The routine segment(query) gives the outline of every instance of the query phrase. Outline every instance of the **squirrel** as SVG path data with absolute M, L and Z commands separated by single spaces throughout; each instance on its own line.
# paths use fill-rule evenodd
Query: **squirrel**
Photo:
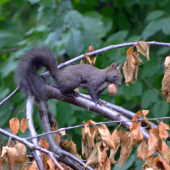
M 50 72 L 50 74 L 55 81 L 59 90 L 65 95 L 78 96 L 78 92 L 73 91 L 82 84 L 86 84 L 89 94 L 94 102 L 101 105 L 101 103 L 99 100 L 101 94 L 109 84 L 115 84 L 116 86 L 120 86 L 122 81 L 122 77 L 121 72 L 122 65 L 121 64 L 117 66 L 116 62 L 113 63 L 108 67 L 104 69 L 99 69 L 91 65 L 85 64 L 79 64 L 71 66 L 59 71 L 58 67 L 58 63 L 56 57 L 53 52 L 45 47 L 41 47 L 26 52 L 25 54 L 21 56 L 17 66 L 15 79 L 21 90 L 33 96 L 39 100 L 47 100 L 47 93 L 44 88 L 46 83 L 42 76 L 40 76 L 37 72 L 39 68 L 44 67 Z

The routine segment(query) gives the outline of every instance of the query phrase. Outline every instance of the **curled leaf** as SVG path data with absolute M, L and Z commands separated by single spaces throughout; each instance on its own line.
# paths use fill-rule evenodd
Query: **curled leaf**
M 139 41 L 136 46 L 137 47 L 137 51 L 147 58 L 147 60 L 150 60 L 149 53 L 149 49 L 150 45 L 148 44 L 146 43 L 148 42 L 143 41 Z
M 170 102 L 170 68 L 169 59 L 170 61 L 169 57 L 170 56 L 166 57 L 165 62 L 166 63 L 164 63 L 166 68 L 165 71 L 164 76 L 162 82 L 162 94 L 166 95 L 167 97 L 167 102 Z

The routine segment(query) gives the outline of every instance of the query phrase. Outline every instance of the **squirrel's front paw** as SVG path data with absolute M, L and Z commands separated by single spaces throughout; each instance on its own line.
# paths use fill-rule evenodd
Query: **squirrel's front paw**
M 95 101 L 96 107 L 97 105 L 98 103 L 100 106 L 104 103 L 100 100 L 96 100 L 98 101 Z

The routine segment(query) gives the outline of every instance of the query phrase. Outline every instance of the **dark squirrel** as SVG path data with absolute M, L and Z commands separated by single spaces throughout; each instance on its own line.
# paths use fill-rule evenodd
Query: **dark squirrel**
M 38 73 L 37 75 L 37 70 L 42 67 L 46 67 L 50 74 L 56 82 L 58 88 L 62 94 L 67 95 L 71 94 L 76 96 L 77 93 L 74 90 L 82 84 L 85 84 L 92 99 L 96 104 L 101 104 L 99 100 L 101 94 L 104 90 L 109 84 L 115 84 L 116 86 L 120 86 L 122 81 L 121 69 L 122 65 L 117 66 L 116 62 L 112 64 L 108 67 L 104 69 L 99 69 L 93 66 L 86 64 L 80 64 L 71 66 L 60 71 L 58 69 L 58 63 L 56 57 L 53 52 L 44 47 L 34 49 L 25 53 L 25 54 L 21 56 L 16 72 L 16 81 L 20 88 L 25 92 L 36 97 L 39 100 L 47 100 L 47 94 L 44 88 L 45 82 L 43 78 Z

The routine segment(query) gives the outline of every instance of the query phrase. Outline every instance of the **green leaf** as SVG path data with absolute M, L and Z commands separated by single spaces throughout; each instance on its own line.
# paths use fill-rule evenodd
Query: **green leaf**
M 44 24 L 40 25 L 36 27 L 36 31 L 41 32 L 46 32 L 47 30 L 47 25 L 42 25 Z
M 55 117 L 57 114 L 57 100 L 56 99 L 52 99 L 48 101 L 48 105 L 50 110 L 53 114 Z
M 56 118 L 57 122 L 59 125 L 59 127 L 63 127 L 69 124 L 68 123 L 68 122 L 70 118 L 72 110 L 70 109 L 69 104 L 59 101 L 58 100 L 57 109 L 57 114 Z
M 71 56 L 71 57 L 75 57 L 79 55 L 82 51 L 84 48 L 84 40 L 83 36 L 82 36 L 80 31 L 76 29 L 72 28 L 71 28 L 67 34 L 67 37 L 65 43 L 65 47 L 67 54 Z
M 119 31 L 115 33 L 108 38 L 106 42 L 109 43 L 113 42 L 114 41 L 118 41 L 125 40 L 127 38 L 128 32 L 127 30 L 122 30 L 120 31 Z
M 9 88 L 5 88 L 5 89 L 0 88 L 0 95 L 1 93 L 0 97 L 0 101 L 4 99 L 6 96 L 7 98 L 7 94 L 9 93 Z M 0 79 L 0 81 L 1 81 L 1 80 Z
M 137 80 L 136 84 L 130 84 L 128 88 L 124 83 L 123 88 L 124 98 L 127 100 L 129 100 L 134 97 L 137 96 L 141 96 L 142 95 L 143 87 L 141 82 L 139 81 L 141 80 Z
M 26 0 L 28 1 L 32 4 L 35 4 L 41 1 L 39 0 Z
M 8 47 L 15 45 L 16 46 L 18 42 L 22 40 L 22 38 L 19 34 L 15 32 L 5 31 L 0 31 L 0 46 L 10 46 Z
M 150 58 L 152 58 L 148 61 L 144 63 L 144 67 L 142 69 L 142 76 L 146 78 L 150 78 L 154 75 L 158 75 L 157 74 L 160 70 L 160 68 L 158 62 L 158 56 L 152 52 L 150 52 Z
M 3 61 L 3 65 L 1 62 L 0 67 L 1 67 L 0 71 L 2 74 L 1 78 L 3 78 L 9 75 L 10 72 L 15 70 L 16 68 L 16 62 L 15 62 L 12 60 L 7 62 L 7 59 L 4 63 Z
M 97 37 L 100 38 L 104 37 L 106 33 L 106 31 L 102 21 L 100 20 L 96 20 L 95 18 L 85 17 L 84 16 L 82 23 L 85 30 L 93 32 L 95 34 L 96 34 Z
M 106 32 L 109 32 L 112 28 L 112 24 L 113 26 L 112 20 L 109 18 L 104 18 L 103 20 Z
M 162 30 L 165 35 L 170 35 L 170 17 L 169 17 L 165 19 L 164 20 L 163 29 Z
M 13 109 L 12 105 L 8 102 L 6 103 L 2 106 L 0 107 L 1 111 L 0 118 L 0 124 L 2 128 L 7 122 L 8 122 L 11 115 L 10 112 L 10 110 L 6 108 L 8 108 Z
M 141 103 L 142 109 L 146 109 L 153 103 L 157 102 L 159 99 L 158 98 L 158 94 L 154 91 L 150 89 L 151 90 L 146 90 L 142 96 Z
M 167 54 L 170 50 L 170 48 L 165 47 L 161 47 L 159 51 L 158 49 L 157 55 L 163 55 Z
M 99 48 L 100 44 L 100 40 L 92 31 L 88 31 L 84 29 L 81 30 L 81 35 L 82 35 L 84 39 L 84 43 L 83 41 L 84 45 L 84 47 L 83 51 L 85 52 L 89 47 L 91 44 L 93 46 L 95 50 Z
M 147 16 L 146 20 L 149 21 L 157 19 L 161 17 L 165 14 L 165 12 L 161 10 L 156 10 L 152 12 Z
M 160 101 L 156 103 L 155 103 L 153 108 L 153 112 L 154 116 L 158 118 L 161 117 L 167 116 L 169 109 L 169 103 L 167 103 L 164 101 Z
M 0 6 L 1 6 L 6 3 L 12 0 L 1 0 L 0 2 Z
M 145 28 L 142 33 L 142 36 L 144 40 L 148 39 L 149 37 L 154 35 L 156 33 L 161 30 L 164 23 L 164 19 L 158 19 L 160 20 L 152 21 L 145 27 Z
M 83 18 L 81 14 L 77 11 L 73 10 L 74 11 L 69 11 L 65 16 L 64 20 L 65 24 L 69 25 L 70 26 L 75 28 L 79 28 L 81 24 Z
M 141 35 L 134 35 L 130 36 L 126 41 L 128 42 L 139 41 L 143 38 L 142 37 Z

